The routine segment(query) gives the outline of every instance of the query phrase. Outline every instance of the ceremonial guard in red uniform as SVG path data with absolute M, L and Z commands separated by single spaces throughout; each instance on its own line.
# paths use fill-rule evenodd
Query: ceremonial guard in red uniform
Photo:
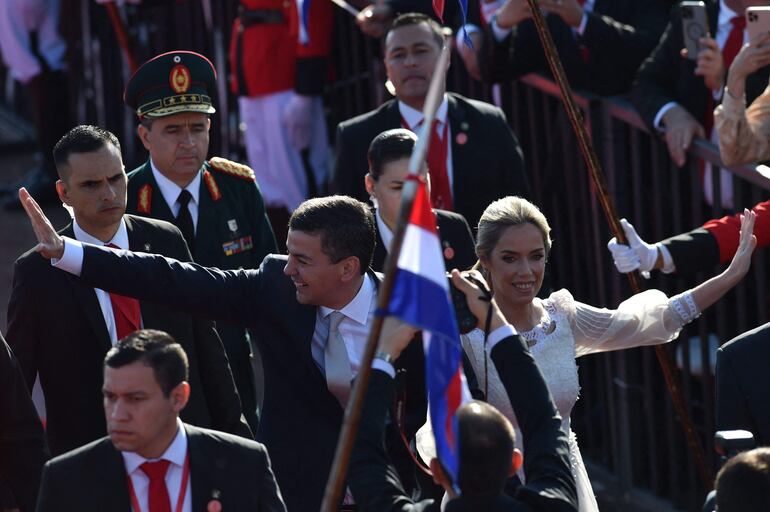
M 241 0 L 240 13 L 234 24 L 230 52 L 232 75 L 232 91 L 238 95 L 241 120 L 245 126 L 244 139 L 250 165 L 254 170 L 279 239 L 283 243 L 288 214 L 307 198 L 317 195 L 318 186 L 325 182 L 330 160 L 330 153 L 321 95 L 328 73 L 328 57 L 330 53 L 333 18 L 333 4 L 326 0 L 266 0 Z M 303 10 L 307 24 L 301 23 Z

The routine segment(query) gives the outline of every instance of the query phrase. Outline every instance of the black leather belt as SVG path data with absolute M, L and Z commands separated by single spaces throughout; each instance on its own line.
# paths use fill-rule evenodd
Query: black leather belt
M 260 24 L 281 24 L 286 22 L 283 11 L 270 9 L 255 9 L 251 10 L 245 9 L 239 9 L 239 18 L 243 27 L 248 27 Z

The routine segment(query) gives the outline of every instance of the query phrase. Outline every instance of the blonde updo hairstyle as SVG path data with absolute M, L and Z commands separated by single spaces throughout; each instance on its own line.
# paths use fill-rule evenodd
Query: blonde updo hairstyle
M 528 223 L 536 227 L 542 234 L 545 251 L 547 259 L 552 243 L 550 236 L 551 229 L 545 216 L 538 207 L 525 199 L 517 196 L 508 196 L 491 203 L 485 210 L 480 219 L 477 230 L 476 254 L 479 259 L 473 268 L 479 270 L 487 277 L 486 272 L 481 263 L 482 258 L 488 260 L 503 234 L 507 228 Z

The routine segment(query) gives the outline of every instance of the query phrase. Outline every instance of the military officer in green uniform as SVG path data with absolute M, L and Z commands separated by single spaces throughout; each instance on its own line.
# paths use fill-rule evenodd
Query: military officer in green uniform
M 127 83 L 124 102 L 135 111 L 139 120 L 138 135 L 149 154 L 148 162 L 128 174 L 128 212 L 173 222 L 181 230 L 197 263 L 222 269 L 258 268 L 264 256 L 277 251 L 274 235 L 266 215 L 263 200 L 252 170 L 247 166 L 218 157 L 206 160 L 209 143 L 210 115 L 215 113 L 211 97 L 216 92 L 216 72 L 211 62 L 202 55 L 187 51 L 174 51 L 157 56 L 140 67 Z M 261 391 L 261 375 L 255 375 L 251 362 L 252 350 L 248 331 L 242 327 L 218 323 L 217 327 L 225 347 L 246 418 L 253 431 L 257 431 L 257 382 Z

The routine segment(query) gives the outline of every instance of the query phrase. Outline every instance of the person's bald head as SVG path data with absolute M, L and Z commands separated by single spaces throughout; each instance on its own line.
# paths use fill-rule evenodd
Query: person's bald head
M 458 479 L 458 484 L 464 495 L 495 495 L 501 492 L 513 466 L 519 466 L 514 460 L 514 450 L 515 434 L 512 425 L 497 409 L 486 403 L 478 401 L 471 401 L 458 409 L 457 414 L 459 434 L 460 468 Z M 519 468 L 513 467 L 514 471 Z

